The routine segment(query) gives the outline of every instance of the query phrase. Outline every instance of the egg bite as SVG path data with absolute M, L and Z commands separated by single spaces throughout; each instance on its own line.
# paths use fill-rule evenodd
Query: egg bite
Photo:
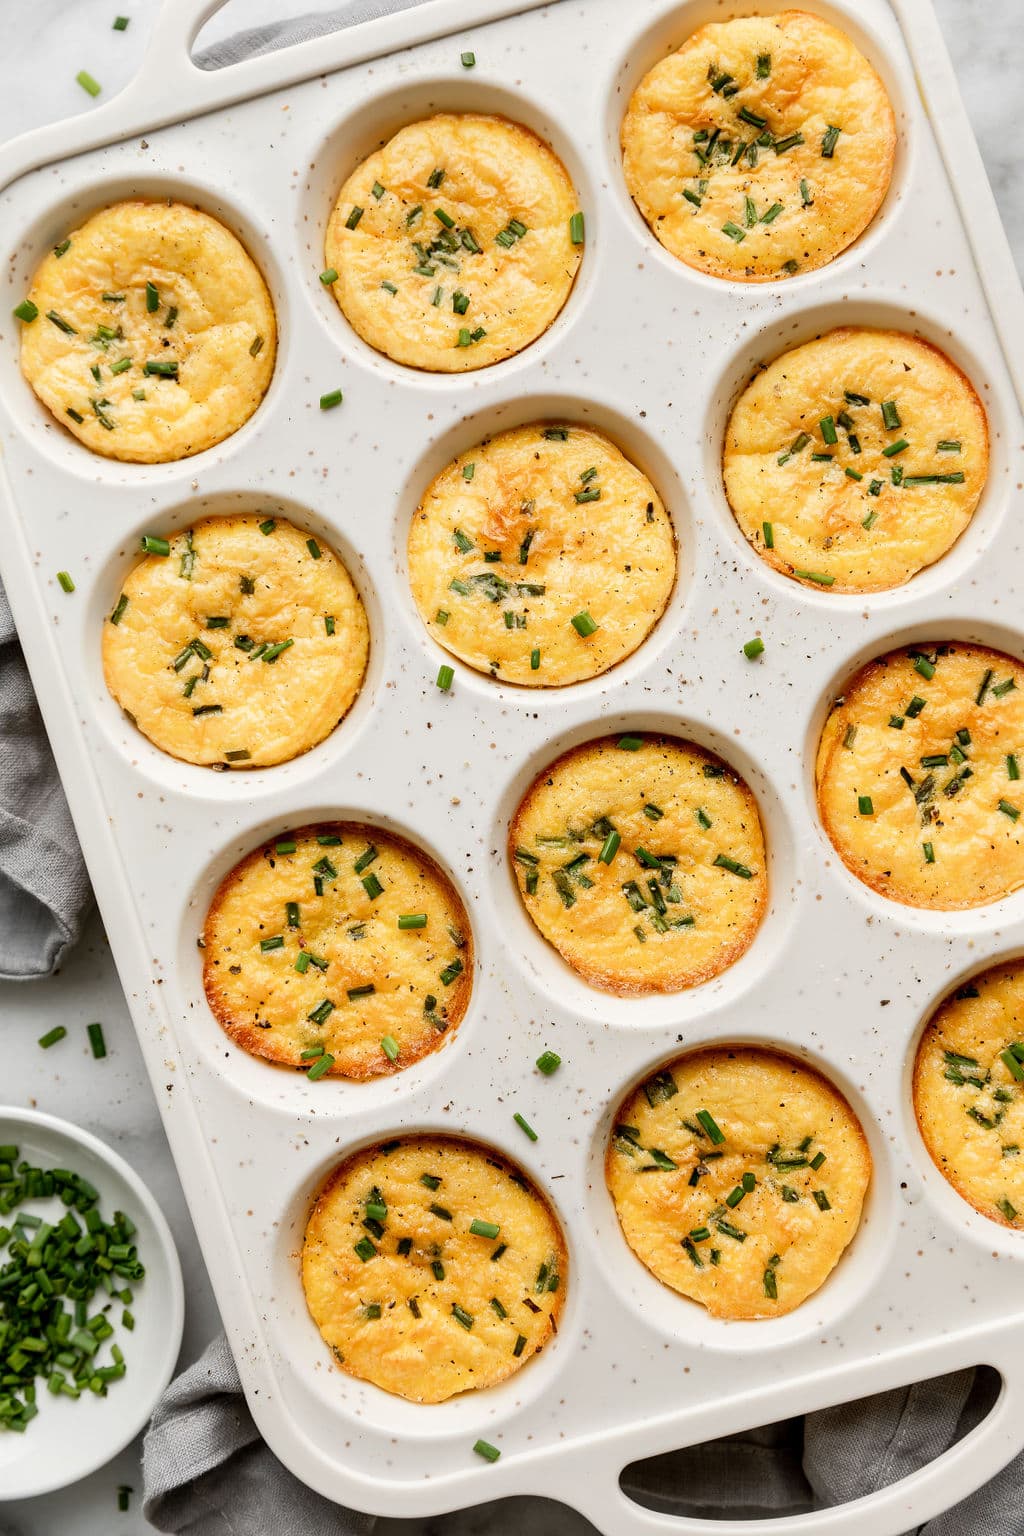
M 662 1068 L 628 1096 L 618 1111 L 606 1158 L 607 1183 L 625 1239 L 640 1261 L 660 1282 L 703 1305 L 713 1317 L 735 1320 L 775 1317 L 791 1312 L 822 1286 L 856 1233 L 871 1174 L 870 1154 L 862 1128 L 844 1097 L 820 1074 L 792 1058 L 761 1048 L 734 1046 L 693 1051 Z
M 523 904 L 534 925 L 563 958 L 589 984 L 619 995 L 678 991 L 710 979 L 738 960 L 752 941 L 767 903 L 766 847 L 757 804 L 748 786 L 726 763 L 693 743 L 651 733 L 597 739 L 569 750 L 540 773 L 520 803 L 509 829 L 509 857 Z
M 896 132 L 893 110 L 877 72 L 842 31 L 807 11 L 789 10 L 772 15 L 750 16 L 705 25 L 645 75 L 631 97 L 620 131 L 625 181 L 636 206 L 660 243 L 683 263 L 715 277 L 748 282 L 774 281 L 824 266 L 851 244 L 873 219 L 888 190 L 895 158 Z
M 363 604 L 341 559 L 324 544 L 280 518 L 255 515 L 211 516 L 170 537 L 144 536 L 145 555 L 126 577 L 115 605 L 103 626 L 102 649 L 105 680 L 113 697 L 137 727 L 160 749 L 183 761 L 222 768 L 242 769 L 272 765 L 294 758 L 322 741 L 346 714 L 360 691 L 367 663 L 369 632 Z
M 566 1295 L 567 1251 L 559 1223 L 545 1197 L 515 1164 L 480 1144 L 441 1135 L 405 1136 L 364 1149 L 338 1166 L 320 1190 L 307 1223 L 302 1250 L 302 1280 L 309 1312 L 339 1365 L 350 1374 L 415 1403 L 438 1403 L 460 1393 L 495 1385 L 521 1369 L 553 1337 Z
M 846 866 L 871 889 L 907 905 L 948 911 L 994 902 L 1024 884 L 1024 798 L 1018 780 L 1024 766 L 1024 666 L 1012 656 L 978 645 L 957 642 L 898 649 L 869 663 L 852 678 L 834 704 L 823 730 L 816 758 L 817 799 L 823 825 Z
M 726 496 L 744 536 L 768 564 L 805 585 L 828 591 L 870 591 L 899 586 L 947 552 L 970 522 L 986 482 L 989 458 L 987 415 L 969 379 L 942 351 L 921 339 L 897 331 L 841 327 L 781 355 L 755 375 L 732 408 L 722 452 Z
M 33 317 L 21 327 L 21 367 L 27 381 L 58 422 L 95 453 L 125 462 L 156 463 L 181 459 L 208 449 L 231 435 L 255 412 L 269 385 L 276 355 L 276 319 L 271 297 L 258 267 L 236 236 L 210 215 L 179 202 L 132 200 L 104 208 L 64 238 L 38 266 L 26 300 Z
M 325 246 L 326 272 L 338 274 L 329 284 L 343 313 L 364 342 L 400 363 L 427 371 L 458 372 L 479 369 L 515 354 L 541 335 L 563 308 L 581 260 L 583 229 L 573 185 L 564 166 L 547 144 L 521 125 L 492 115 L 442 113 L 407 126 L 362 162 L 344 183 L 328 223 Z
M 916 1056 L 913 1079 L 914 1108 L 924 1142 L 938 1169 L 964 1199 L 987 1218 L 1011 1227 L 1024 1227 L 1024 962 L 1017 960 L 991 968 L 957 989 L 936 1009 L 923 1032 Z
M 525 686 L 559 686 L 599 675 L 641 645 L 664 610 L 674 583 L 676 556 L 672 523 L 654 486 L 603 433 L 587 427 L 537 422 L 489 438 L 455 459 L 433 480 L 413 517 L 407 544 L 412 593 L 426 628 L 441 645 L 480 672 Z
M 429 857 L 402 838 L 379 827 L 335 821 L 304 827 L 275 838 L 251 852 L 221 880 L 203 929 L 203 982 L 210 1008 L 228 1035 L 251 1054 L 307 1071 L 314 1080 L 327 1075 L 359 1080 L 396 1073 L 443 1045 L 455 1031 L 468 1006 L 473 965 L 472 935 L 464 905 L 448 878 Z

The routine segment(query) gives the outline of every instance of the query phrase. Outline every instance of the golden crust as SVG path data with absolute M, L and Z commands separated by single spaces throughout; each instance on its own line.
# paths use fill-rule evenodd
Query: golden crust
M 599 675 L 637 649 L 662 614 L 672 589 L 675 572 L 675 540 L 671 521 L 655 488 L 603 433 L 586 427 L 534 422 L 485 440 L 450 463 L 430 484 L 411 522 L 408 545 L 410 584 L 423 622 L 435 640 L 476 670 L 524 686 L 560 686 Z M 580 636 L 570 621 L 585 611 L 600 627 L 590 636 Z M 453 580 L 476 587 L 466 596 L 451 588 Z M 543 589 L 523 594 L 517 589 L 524 583 Z M 501 561 L 486 561 L 486 552 L 501 551 Z M 531 662 L 533 650 L 540 651 L 536 669 Z M 506 627 L 509 612 L 517 627 Z
M 284 834 L 252 851 L 224 877 L 211 904 L 204 927 L 204 986 L 211 1011 L 230 1037 L 251 1054 L 305 1070 L 312 1064 L 300 1054 L 321 1044 L 334 1059 L 328 1075 L 362 1079 L 396 1073 L 445 1044 L 454 1033 L 468 1006 L 473 968 L 473 940 L 465 908 L 450 881 L 430 858 L 398 835 L 358 823 L 326 822 Z M 402 914 L 426 914 L 426 925 L 400 931 L 396 922 Z M 322 1024 L 309 1016 L 328 1002 L 332 1005 Z M 382 1047 L 388 1035 L 399 1049 L 393 1061 Z M 288 903 L 298 904 L 299 928 L 289 922 Z M 312 957 L 304 972 L 295 969 L 303 950 Z M 315 893 L 316 867 L 322 862 L 322 894 Z M 279 937 L 284 943 L 264 952 L 261 941 Z M 279 843 L 295 842 L 295 852 L 277 852 Z M 457 964 L 458 969 L 446 982 L 441 974 Z M 363 855 L 374 848 L 378 855 L 364 862 Z M 384 889 L 374 894 L 372 875 Z M 320 843 L 322 837 L 341 839 L 340 843 Z
M 589 984 L 622 996 L 678 991 L 711 979 L 736 961 L 751 944 L 767 905 L 766 846 L 756 801 L 748 786 L 721 760 L 691 742 L 644 733 L 639 751 L 619 750 L 616 737 L 598 739 L 569 750 L 540 773 L 520 803 L 509 830 L 508 854 L 526 911 L 543 936 Z M 609 865 L 597 859 L 608 834 L 604 820 L 622 839 Z M 564 865 L 585 852 L 584 880 L 565 873 Z M 670 860 L 660 867 L 644 865 L 633 850 Z M 713 862 L 719 855 L 739 864 L 745 875 Z M 646 804 L 664 814 L 654 820 L 643 810 Z M 528 890 L 534 873 L 539 877 L 533 894 Z
M 922 1137 L 935 1165 L 958 1193 L 981 1214 L 1004 1226 L 1024 1228 L 1024 1110 L 1019 1061 L 1012 1069 L 1006 1062 L 1024 1037 L 1024 964 L 1018 960 L 993 967 L 953 992 L 937 1009 L 924 1030 L 916 1055 L 913 1076 L 913 1102 Z M 982 1079 L 981 1088 L 971 1078 Z
M 212 216 L 180 203 L 137 200 L 115 204 L 93 215 L 39 264 L 28 297 L 40 311 L 37 320 L 21 327 L 21 366 L 26 380 L 61 425 L 97 454 L 127 462 L 152 463 L 178 460 L 208 449 L 234 433 L 255 411 L 269 386 L 276 354 L 276 319 L 267 286 L 248 252 L 234 235 Z M 176 378 L 145 373 L 146 364 L 178 364 Z
M 847 868 L 872 889 L 905 905 L 942 910 L 964 909 L 995 901 L 1024 885 L 1024 824 L 1011 813 L 1024 806 L 1006 759 L 1024 751 L 1024 666 L 1014 658 L 986 647 L 956 642 L 937 650 L 935 644 L 894 651 L 867 664 L 852 678 L 825 724 L 816 756 L 817 802 L 824 827 Z M 917 654 L 936 670 L 930 679 L 920 673 Z M 980 705 L 976 701 L 987 672 L 992 671 Z M 921 759 L 944 756 L 946 764 L 922 764 Z M 917 713 L 907 713 L 915 698 L 926 701 Z M 871 812 L 861 813 L 860 798 L 871 799 Z M 901 769 L 915 781 L 911 789 Z M 852 747 L 844 745 L 852 728 Z
M 626 183 L 640 212 L 662 245 L 681 261 L 713 276 L 747 282 L 775 281 L 825 265 L 851 244 L 872 221 L 888 190 L 895 156 L 896 130 L 891 104 L 876 72 L 843 32 L 807 12 L 791 10 L 768 16 L 749 16 L 703 26 L 677 51 L 653 67 L 633 92 L 620 130 Z M 757 146 L 760 121 L 778 143 L 802 134 L 802 140 L 776 154 L 773 146 Z M 829 127 L 842 129 L 829 157 L 822 154 Z M 769 73 L 758 76 L 758 60 L 768 55 Z M 747 146 L 738 165 L 732 162 L 740 142 Z
M 331 289 L 345 316 L 365 342 L 400 363 L 429 371 L 456 372 L 482 368 L 522 350 L 546 330 L 566 302 L 583 250 L 571 241 L 569 223 L 577 207 L 575 190 L 563 165 L 550 148 L 525 127 L 497 116 L 443 113 L 409 125 L 363 162 L 344 183 L 327 226 L 325 264 L 339 274 Z M 437 241 L 447 242 L 439 255 L 433 248 Z
M 794 1310 L 821 1286 L 856 1233 L 871 1173 L 871 1158 L 863 1130 L 845 1098 L 817 1071 L 780 1052 L 740 1045 L 697 1050 L 675 1059 L 629 1094 L 619 1109 L 606 1159 L 606 1179 L 626 1242 L 644 1265 L 664 1284 L 702 1304 L 712 1316 L 731 1319 L 774 1317 Z M 696 1116 L 708 1113 L 723 1139 L 716 1143 Z M 806 1166 L 778 1166 L 777 1156 L 798 1160 L 806 1152 Z M 743 1177 L 754 1177 L 754 1187 L 744 1190 Z M 825 1155 L 816 1170 L 810 1163 L 821 1153 Z M 697 1168 L 702 1169 L 695 1186 L 689 1180 Z
M 568 1256 L 560 1226 L 544 1195 L 509 1160 L 473 1141 L 425 1134 L 369 1147 L 347 1159 L 334 1171 L 318 1193 L 307 1224 L 302 1251 L 302 1281 L 310 1313 L 339 1365 L 352 1375 L 414 1402 L 437 1403 L 465 1391 L 493 1386 L 521 1369 L 554 1335 L 566 1292 Z M 366 1228 L 367 1201 L 385 1206 L 387 1216 Z M 473 1219 L 500 1227 L 494 1239 L 469 1232 Z M 408 1254 L 396 1252 L 401 1238 L 412 1239 Z M 423 1174 L 437 1185 L 424 1186 Z
M 947 552 L 970 522 L 988 478 L 989 442 L 986 413 L 969 379 L 938 347 L 899 331 L 841 327 L 781 355 L 754 377 L 732 409 L 723 443 L 723 476 L 728 500 L 742 532 L 764 560 L 782 573 L 823 591 L 873 591 L 900 585 Z M 933 474 L 963 474 L 963 483 L 908 484 L 908 477 Z M 899 427 L 886 428 L 881 402 L 895 403 Z M 831 420 L 836 445 L 825 442 L 821 420 Z M 866 406 L 848 402 L 847 390 L 871 401 Z M 883 452 L 902 441 L 910 446 L 893 457 Z M 771 524 L 773 548 L 765 547 L 764 522 Z M 938 450 L 938 443 L 959 443 L 959 451 Z M 827 585 L 799 572 L 832 578 Z M 833 455 L 827 462 L 811 458 L 815 452 Z
M 245 768 L 268 766 L 294 758 L 324 740 L 349 710 L 363 684 L 370 638 L 363 604 L 343 564 L 331 549 L 283 520 L 251 515 L 209 517 L 168 538 L 169 556 L 146 555 L 124 579 L 121 596 L 127 600 L 115 623 L 104 622 L 102 640 L 104 673 L 109 691 L 142 732 L 162 750 L 189 763 Z M 261 647 L 293 642 L 266 665 L 259 660 Z M 219 713 L 193 713 L 217 705 Z M 210 629 L 209 618 L 228 621 Z M 271 533 L 260 531 L 270 521 Z

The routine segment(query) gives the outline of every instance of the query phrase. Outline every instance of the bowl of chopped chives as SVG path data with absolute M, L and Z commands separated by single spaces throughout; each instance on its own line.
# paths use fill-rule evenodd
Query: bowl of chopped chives
M 143 1429 L 176 1364 L 183 1328 L 183 1285 L 174 1240 L 156 1201 L 132 1168 L 95 1136 L 67 1122 L 36 1111 L 0 1106 L 0 1484 L 5 1500 L 35 1496 L 73 1483 L 105 1464 Z

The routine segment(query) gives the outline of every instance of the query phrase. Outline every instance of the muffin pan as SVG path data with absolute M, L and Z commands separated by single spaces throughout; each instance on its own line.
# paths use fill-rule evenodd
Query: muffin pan
M 167 0 L 141 77 L 119 99 L 7 147 L 0 160 L 5 302 L 0 308 L 0 563 L 135 1022 L 253 1414 L 276 1454 L 299 1476 L 336 1501 L 386 1514 L 428 1514 L 530 1491 L 576 1506 L 605 1533 L 704 1532 L 708 1524 L 642 1510 L 619 1487 L 621 1468 L 641 1457 L 978 1362 L 999 1368 L 1005 1387 L 989 1418 L 930 1468 L 855 1505 L 810 1516 L 794 1529 L 894 1536 L 962 1498 L 1024 1445 L 1023 1236 L 973 1212 L 934 1168 L 915 1125 L 910 1079 L 918 1035 L 939 998 L 987 964 L 1024 953 L 1024 891 L 971 912 L 914 911 L 871 892 L 842 867 L 818 820 L 813 755 L 833 692 L 867 659 L 901 644 L 965 638 L 1022 656 L 1015 497 L 1024 478 L 1020 411 L 995 328 L 1021 354 L 1021 296 L 932 17 L 904 0 L 807 0 L 848 32 L 883 76 L 897 115 L 900 146 L 890 195 L 863 237 L 823 270 L 755 288 L 693 273 L 656 245 L 628 198 L 616 142 L 622 111 L 642 73 L 707 19 L 751 10 L 751 4 L 653 0 L 637 22 L 611 0 L 571 1 L 505 18 L 506 0 L 428 0 L 415 10 L 215 73 L 197 71 L 186 55 L 210 0 Z M 549 1199 L 567 1238 L 568 1286 L 557 1338 L 510 1381 L 432 1407 L 402 1402 L 335 1369 L 303 1302 L 298 1256 L 311 1198 L 337 1162 L 387 1135 L 422 1130 L 480 1139 L 518 1162 Z M 972 378 L 988 412 L 992 463 L 978 512 L 950 553 L 901 588 L 866 597 L 806 590 L 768 568 L 742 540 L 721 490 L 720 455 L 726 414 L 757 363 L 839 323 L 896 326 L 938 343 Z M 732 1041 L 773 1045 L 812 1064 L 842 1091 L 866 1131 L 874 1172 L 859 1232 L 823 1288 L 785 1318 L 727 1324 L 657 1284 L 623 1243 L 603 1178 L 612 1115 L 629 1089 L 683 1049 Z M 261 840 L 322 819 L 374 822 L 421 846 L 455 882 L 472 923 L 476 963 L 468 1012 L 446 1048 L 372 1083 L 315 1080 L 250 1057 L 226 1038 L 204 1000 L 198 939 L 217 882 Z M 653 479 L 679 536 L 679 574 L 665 614 L 640 649 L 604 676 L 552 691 L 502 685 L 452 660 L 426 635 L 408 589 L 405 550 L 411 513 L 436 470 L 490 432 L 552 416 L 599 426 Z M 103 685 L 99 637 L 144 533 L 162 534 L 220 510 L 276 510 L 340 552 L 367 606 L 372 638 L 368 675 L 354 709 L 319 747 L 280 767 L 221 774 L 165 758 L 117 710 Z M 690 739 L 734 765 L 756 796 L 768 839 L 769 908 L 746 955 L 710 983 L 668 997 L 609 997 L 574 976 L 525 918 L 504 853 L 513 809 L 543 762 L 598 734 L 649 730 Z M 130 193 L 194 201 L 233 228 L 262 267 L 281 332 L 275 374 L 261 408 L 221 446 L 180 463 L 146 466 L 98 460 L 51 419 L 19 375 L 16 305 L 42 255 L 89 212 Z M 404 122 L 441 110 L 502 112 L 541 133 L 569 168 L 587 220 L 585 256 L 568 302 L 546 334 L 516 357 L 460 378 L 413 372 L 369 351 L 322 288 L 323 233 L 336 193 L 361 156 Z M 545 1047 L 564 1059 L 552 1078 L 532 1065 Z M 472 1452 L 479 1437 L 502 1451 L 490 1466 Z M 759 633 L 766 650 L 751 662 L 741 647 Z M 435 686 L 439 665 L 451 662 L 452 690 Z M 340 388 L 344 404 L 321 411 L 319 397 Z M 931 124 L 916 81 L 941 107 Z

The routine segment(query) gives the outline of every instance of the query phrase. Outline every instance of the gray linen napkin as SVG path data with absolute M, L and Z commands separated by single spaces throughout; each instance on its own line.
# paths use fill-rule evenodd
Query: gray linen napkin
M 87 874 L 17 638 L 6 595 L 0 585 L 0 979 L 25 980 L 47 975 L 56 969 L 68 948 L 77 941 L 92 899 Z

